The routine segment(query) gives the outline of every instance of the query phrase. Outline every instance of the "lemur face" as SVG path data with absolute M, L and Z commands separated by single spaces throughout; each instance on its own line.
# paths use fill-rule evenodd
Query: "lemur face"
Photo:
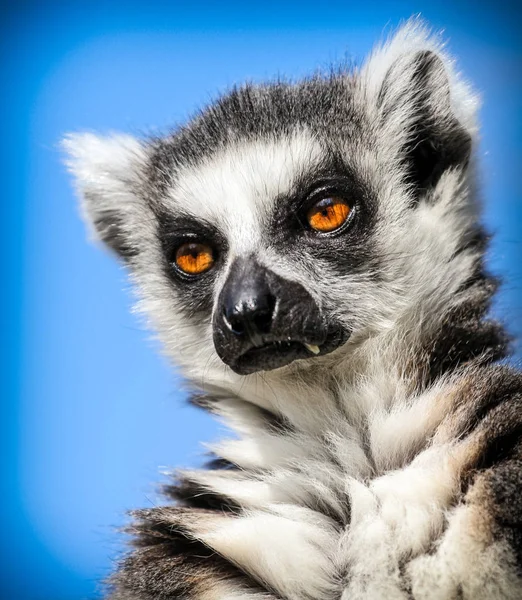
M 181 169 L 167 193 L 158 221 L 158 232 L 164 264 L 164 272 L 188 322 L 210 324 L 215 351 L 222 361 L 240 375 L 278 368 L 299 359 L 308 359 L 325 355 L 342 345 L 350 335 L 356 311 L 346 311 L 345 300 L 334 292 L 344 280 L 343 288 L 355 276 L 371 277 L 371 256 L 368 250 L 371 240 L 372 221 L 375 211 L 370 193 L 333 149 L 323 145 L 310 134 L 302 131 L 273 141 L 244 141 L 210 156 L 198 169 L 190 168 Z
M 171 354 L 192 380 L 221 381 L 230 371 L 242 376 L 258 372 L 326 368 L 343 358 L 361 340 L 393 326 L 400 332 L 422 313 L 433 314 L 462 283 L 459 273 L 467 273 L 476 256 L 471 203 L 464 192 L 474 127 L 471 93 L 454 75 L 437 48 L 408 51 L 408 32 L 399 35 L 380 53 L 375 53 L 360 71 L 314 78 L 294 85 L 280 83 L 236 89 L 170 136 L 141 142 L 125 136 L 101 138 L 90 135 L 72 136 L 67 143 L 83 197 L 86 214 L 98 236 L 127 262 L 141 292 L 142 304 Z

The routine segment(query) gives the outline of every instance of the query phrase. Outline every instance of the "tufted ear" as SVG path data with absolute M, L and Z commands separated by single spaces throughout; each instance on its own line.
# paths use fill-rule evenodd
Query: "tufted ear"
M 477 133 L 476 116 L 478 108 L 478 98 L 454 70 L 454 66 L 437 37 L 431 35 L 419 20 L 411 20 L 398 31 L 393 38 L 373 52 L 361 70 L 361 82 L 365 96 L 375 119 L 382 129 L 393 151 L 400 153 L 400 157 L 407 167 L 409 181 L 421 192 L 435 185 L 443 172 L 450 167 L 466 166 L 470 156 L 473 140 Z
M 146 148 L 132 136 L 118 135 L 103 137 L 88 133 L 68 135 L 61 143 L 68 156 L 65 162 L 76 180 L 76 186 L 81 200 L 82 212 L 95 237 L 102 241 L 122 258 L 128 260 L 135 252 L 132 231 L 139 221 L 140 215 L 140 205 L 143 214 L 143 202 L 140 197 L 140 181 L 146 160 Z

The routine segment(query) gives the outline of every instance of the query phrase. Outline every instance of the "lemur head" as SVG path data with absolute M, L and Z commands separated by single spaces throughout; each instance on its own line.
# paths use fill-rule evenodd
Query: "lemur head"
M 407 348 L 429 337 L 475 273 L 482 254 L 471 177 L 477 99 L 457 74 L 437 40 L 429 36 L 422 25 L 414 21 L 403 26 L 390 41 L 375 50 L 360 69 L 313 77 L 297 83 L 280 82 L 236 88 L 167 137 L 141 141 L 122 135 L 100 137 L 89 134 L 73 135 L 66 142 L 87 218 L 98 237 L 126 262 L 139 288 L 143 305 L 172 357 L 195 384 L 238 388 L 258 372 L 266 382 L 333 373 L 369 340 L 378 338 L 383 352 L 392 336 Z

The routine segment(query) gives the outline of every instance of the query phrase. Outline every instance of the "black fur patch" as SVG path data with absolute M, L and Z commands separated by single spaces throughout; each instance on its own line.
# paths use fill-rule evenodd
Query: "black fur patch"
M 283 417 L 261 407 L 252 405 L 252 407 L 262 419 L 265 425 L 266 429 L 279 434 L 287 433 L 292 430 L 291 424 Z M 219 415 L 219 405 L 220 399 L 219 395 L 214 395 L 210 393 L 199 392 L 195 392 L 187 399 L 191 405 L 217 415 Z M 218 465 L 225 459 L 217 458 L 212 462 Z M 231 465 L 225 460 L 225 467 Z
M 151 509 L 134 512 L 135 522 L 127 530 L 133 537 L 135 549 L 123 562 L 119 570 L 109 582 L 109 586 L 112 592 L 111 600 L 124 600 L 136 598 L 148 600 L 172 600 L 177 599 L 198 600 L 204 590 L 211 589 L 214 582 L 225 581 L 238 585 L 238 589 L 251 590 L 259 590 L 257 584 L 247 576 L 202 543 L 191 538 L 187 531 L 179 523 L 184 520 L 184 511 L 194 519 L 198 519 L 198 511 L 168 507 Z M 206 511 L 200 511 L 203 517 Z
M 448 168 L 467 165 L 471 150 L 471 137 L 452 114 L 450 103 L 450 89 L 443 63 L 437 55 L 430 51 L 421 51 L 413 58 L 414 66 L 410 86 L 405 86 L 403 93 L 388 103 L 385 119 L 393 118 L 392 114 L 403 110 L 404 103 L 413 103 L 409 110 L 415 113 L 408 134 L 408 142 L 404 149 L 404 163 L 406 180 L 412 185 L 416 199 L 420 198 L 429 188 L 433 188 Z M 381 105 L 390 92 L 390 82 L 397 76 L 396 65 L 392 65 L 383 83 L 378 100 Z M 432 101 L 436 93 L 438 98 L 437 102 Z
M 93 223 L 96 230 L 102 241 L 122 259 L 127 262 L 138 254 L 138 249 L 129 243 L 128 236 L 126 232 L 125 227 L 117 210 L 106 210 L 96 214 L 96 218 Z M 87 198 L 90 195 L 86 193 Z M 96 201 L 90 200 L 94 203 Z
M 456 412 L 459 416 L 458 428 L 455 434 L 457 438 L 472 435 L 478 432 L 484 436 L 477 462 L 472 467 L 471 471 L 463 475 L 462 484 L 462 492 L 466 491 L 472 483 L 477 473 L 496 469 L 507 461 L 511 461 L 522 452 L 522 373 L 505 366 L 484 366 L 476 371 L 461 392 L 462 396 Z M 522 521 L 522 511 L 518 518 Z
M 496 521 L 498 537 L 505 540 L 514 553 L 521 577 L 522 575 L 522 452 L 522 436 L 519 430 L 517 444 L 512 448 L 509 460 L 505 460 L 488 474 L 488 482 L 491 493 L 492 503 L 490 509 Z
M 470 277 L 459 292 L 460 301 L 457 305 L 449 308 L 432 340 L 425 343 L 425 352 L 428 362 L 426 377 L 426 383 L 431 383 L 444 374 L 452 371 L 475 359 L 479 359 L 484 364 L 500 360 L 509 354 L 511 338 L 506 332 L 502 324 L 485 318 L 490 307 L 492 298 L 498 287 L 498 280 L 486 273 L 480 262 Z M 472 244 L 485 244 L 485 238 L 481 235 L 472 238 Z
M 216 396 L 208 393 L 200 392 L 195 392 L 190 395 L 188 399 L 189 404 L 195 407 L 211 413 L 216 414 L 217 410 L 220 400 L 219 396 Z
M 224 495 L 218 493 L 203 486 L 199 482 L 191 481 L 187 476 L 182 476 L 177 483 L 164 486 L 163 491 L 166 496 L 176 501 L 182 506 L 233 513 L 239 513 L 241 509 L 240 505 L 232 499 Z
M 239 468 L 228 460 L 221 457 L 215 457 L 208 461 L 204 466 L 210 470 L 236 470 Z
M 435 186 L 443 172 L 452 167 L 465 165 L 469 159 L 471 148 L 471 138 L 454 116 L 448 118 L 445 114 L 438 115 L 430 99 L 434 92 L 431 80 L 435 76 L 445 81 L 446 110 L 450 115 L 450 89 L 441 60 L 431 51 L 418 52 L 416 59 L 416 69 L 414 77 L 414 86 L 417 92 L 415 103 L 418 117 L 410 133 L 410 142 L 407 151 L 408 178 L 420 195 L 430 188 Z M 441 85 L 439 80 L 436 84 Z
M 508 384 L 511 383 L 513 388 L 517 387 L 519 389 L 506 389 L 501 386 L 490 392 L 490 402 L 479 412 L 484 412 L 489 408 L 480 425 L 487 433 L 487 441 L 482 451 L 481 458 L 477 468 L 482 469 L 487 469 L 510 458 L 513 452 L 519 451 L 522 443 L 522 378 L 519 374 L 510 373 L 506 371 L 502 372 Z M 518 516 L 522 522 L 522 513 Z
M 182 299 L 178 307 L 186 313 L 188 318 L 201 318 L 202 314 L 210 315 L 214 282 L 217 274 L 223 262 L 227 249 L 226 239 L 216 227 L 210 223 L 189 217 L 169 214 L 156 208 L 156 216 L 158 223 L 158 235 L 163 252 L 164 260 L 164 271 L 175 287 L 177 295 Z M 208 271 L 196 276 L 185 275 L 175 265 L 174 256 L 177 249 L 184 243 L 193 241 L 207 244 L 213 248 L 215 262 L 213 268 Z
M 180 165 L 198 166 L 203 160 L 229 144 L 244 140 L 252 140 L 288 134 L 301 126 L 307 126 L 325 141 L 350 138 L 360 127 L 360 118 L 351 103 L 353 79 L 348 73 L 336 72 L 324 77 L 318 76 L 293 84 L 289 82 L 279 81 L 258 86 L 249 84 L 234 88 L 196 116 L 188 125 L 181 127 L 168 138 L 153 140 L 152 155 L 149 174 L 151 181 L 160 193 L 164 192 L 173 179 L 164 177 L 166 172 L 173 177 Z

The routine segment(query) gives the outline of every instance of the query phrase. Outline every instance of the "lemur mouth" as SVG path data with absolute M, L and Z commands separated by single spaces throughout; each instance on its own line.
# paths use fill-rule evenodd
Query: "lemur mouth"
M 251 374 L 260 371 L 268 371 L 283 367 L 299 359 L 309 359 L 322 356 L 331 352 L 345 342 L 349 336 L 339 329 L 330 336 L 320 345 L 302 341 L 292 340 L 281 340 L 271 341 L 259 346 L 252 347 L 239 356 L 230 366 L 237 373 L 243 375 Z
M 320 348 L 315 345 L 305 344 L 295 341 L 277 341 L 270 342 L 258 347 L 253 347 L 241 355 L 233 367 L 236 372 L 243 375 L 253 373 L 260 370 L 270 370 L 284 366 L 298 359 L 307 358 L 320 354 Z M 308 347 L 315 349 L 312 352 Z

